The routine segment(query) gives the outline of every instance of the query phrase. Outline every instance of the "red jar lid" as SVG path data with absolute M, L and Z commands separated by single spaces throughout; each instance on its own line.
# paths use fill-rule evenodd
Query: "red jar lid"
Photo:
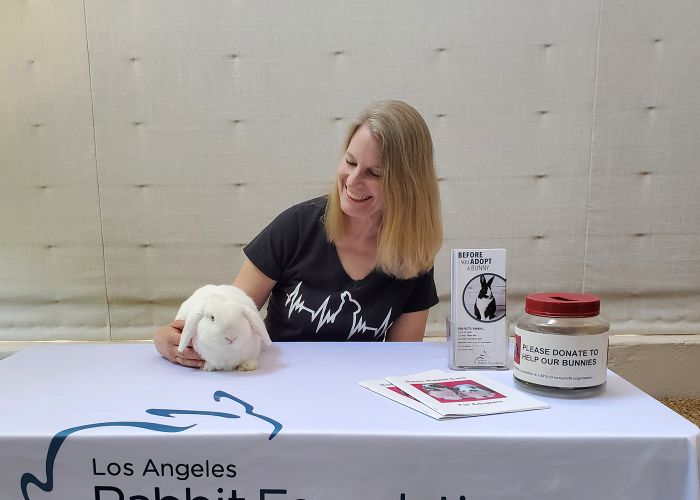
M 538 293 L 527 295 L 525 301 L 525 311 L 530 314 L 549 317 L 590 317 L 598 315 L 600 311 L 600 300 L 597 296 L 586 294 L 560 293 Z

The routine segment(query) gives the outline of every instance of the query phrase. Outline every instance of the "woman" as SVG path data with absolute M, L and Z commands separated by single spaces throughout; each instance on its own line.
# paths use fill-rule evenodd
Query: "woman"
M 345 152 L 337 169 L 337 179 L 329 195 L 298 204 L 283 212 L 244 249 L 247 258 L 233 283 L 249 294 L 259 308 L 269 299 L 266 325 L 273 341 L 420 341 L 423 337 L 429 308 L 438 302 L 433 276 L 433 262 L 443 240 L 438 184 L 433 161 L 433 145 L 427 125 L 416 109 L 400 101 L 386 101 L 375 104 L 362 112 L 347 136 Z M 170 361 L 198 368 L 203 363 L 192 347 L 182 353 L 177 352 L 183 321 L 175 321 L 156 332 L 154 343 L 159 352 Z

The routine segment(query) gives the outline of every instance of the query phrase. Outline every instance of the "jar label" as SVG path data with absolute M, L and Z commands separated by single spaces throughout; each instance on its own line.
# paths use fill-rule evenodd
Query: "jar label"
M 563 335 L 539 333 L 515 327 L 514 376 L 523 381 L 545 386 L 559 388 L 569 388 L 592 387 L 602 384 L 606 381 L 607 367 L 608 333 L 589 335 Z

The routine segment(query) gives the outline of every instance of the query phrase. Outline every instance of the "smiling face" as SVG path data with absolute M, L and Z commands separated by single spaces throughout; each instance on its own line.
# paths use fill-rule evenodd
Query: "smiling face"
M 337 182 L 341 209 L 345 216 L 364 219 L 378 226 L 382 212 L 382 178 L 384 174 L 384 170 L 381 160 L 381 148 L 379 142 L 371 133 L 366 124 L 358 128 L 351 140 L 337 170 Z

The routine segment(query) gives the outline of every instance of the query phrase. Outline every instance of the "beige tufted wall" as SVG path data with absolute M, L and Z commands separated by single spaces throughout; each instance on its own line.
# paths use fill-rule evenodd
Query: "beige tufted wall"
M 510 317 L 521 310 L 525 293 L 549 290 L 583 291 L 600 294 L 615 334 L 655 335 L 653 343 L 700 345 L 700 212 L 698 162 L 700 155 L 700 4 L 694 0 L 624 2 L 607 0 L 473 1 L 215 1 L 7 0 L 0 3 L 0 281 L 0 341 L 150 339 L 154 325 L 169 321 L 181 300 L 200 284 L 231 282 L 242 260 L 241 247 L 278 213 L 295 202 L 324 193 L 331 181 L 348 122 L 368 101 L 391 98 L 409 101 L 424 115 L 433 133 L 443 199 L 445 242 L 435 268 L 441 303 L 431 312 L 429 333 L 441 336 L 449 301 L 449 249 L 455 247 L 505 247 L 509 249 L 508 290 Z

